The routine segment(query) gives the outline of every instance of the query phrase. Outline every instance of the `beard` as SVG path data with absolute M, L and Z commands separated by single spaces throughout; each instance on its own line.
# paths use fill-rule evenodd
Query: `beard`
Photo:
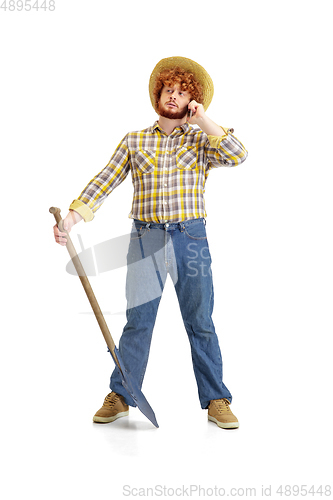
M 183 119 L 186 115 L 188 111 L 188 109 L 186 105 L 183 109 L 176 111 L 171 110 L 173 109 L 164 108 L 161 104 L 161 102 L 159 102 L 158 111 L 159 115 L 166 118 L 171 119 Z

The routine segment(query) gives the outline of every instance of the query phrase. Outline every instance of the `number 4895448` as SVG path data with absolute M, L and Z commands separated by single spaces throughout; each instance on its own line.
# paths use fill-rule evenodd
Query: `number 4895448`
M 42 10 L 47 11 L 45 10 L 54 11 L 55 9 L 55 0 L 45 0 L 39 3 L 38 0 L 34 2 L 30 0 L 5 0 L 1 3 L 0 8 L 6 11 L 30 11 L 33 9 L 36 11 Z

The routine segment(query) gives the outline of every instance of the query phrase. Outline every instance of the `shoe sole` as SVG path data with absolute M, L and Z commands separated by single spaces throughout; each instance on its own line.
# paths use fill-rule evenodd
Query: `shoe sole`
M 234 429 L 239 427 L 239 423 L 237 422 L 232 422 L 224 423 L 217 420 L 216 418 L 209 415 L 208 416 L 208 420 L 213 422 L 216 423 L 219 427 L 227 429 Z
M 124 417 L 129 415 L 129 409 L 128 411 L 122 412 L 120 412 L 114 416 L 110 417 L 103 417 L 95 416 L 93 417 L 93 421 L 97 423 L 109 423 L 114 421 L 119 418 Z

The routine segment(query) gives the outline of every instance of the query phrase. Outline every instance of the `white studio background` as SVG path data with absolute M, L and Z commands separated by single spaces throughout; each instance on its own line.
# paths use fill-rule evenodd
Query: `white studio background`
M 207 488 L 256 488 L 258 498 L 264 488 L 291 485 L 326 486 L 331 480 L 327 450 L 332 444 L 331 352 L 332 316 L 332 188 L 331 129 L 332 101 L 330 1 L 220 1 L 179 3 L 55 0 L 55 10 L 18 11 L 18 1 L 0 9 L 1 75 L 0 147 L 2 216 L 1 412 L 2 496 L 8 500 L 28 497 L 56 499 L 135 496 L 139 489 L 166 485 L 165 497 L 180 487 L 196 485 Z M 93 426 L 92 419 L 108 391 L 109 376 L 114 366 L 78 279 L 66 273 L 67 251 L 54 243 L 52 231 L 54 220 L 48 210 L 51 205 L 60 206 L 63 215 L 91 178 L 104 167 L 126 132 L 148 127 L 156 118 L 148 96 L 148 79 L 153 68 L 161 58 L 180 54 L 201 63 L 214 79 L 215 95 L 207 115 L 222 125 L 231 126 L 250 153 L 246 162 L 237 168 L 211 171 L 206 189 L 207 228 L 212 256 L 215 291 L 214 319 L 222 347 L 225 382 L 234 396 L 232 408 L 241 422 L 238 432 L 223 431 L 207 421 L 198 401 L 188 342 L 170 279 L 161 304 L 143 391 L 156 413 L 160 428 L 156 430 L 137 409 L 130 412 L 130 417 L 105 426 Z M 73 243 L 80 249 L 78 234 L 86 248 L 129 231 L 132 188 L 129 176 L 104 204 L 91 224 L 80 223 L 73 231 Z M 117 270 L 90 279 L 117 345 L 124 322 L 124 270 Z

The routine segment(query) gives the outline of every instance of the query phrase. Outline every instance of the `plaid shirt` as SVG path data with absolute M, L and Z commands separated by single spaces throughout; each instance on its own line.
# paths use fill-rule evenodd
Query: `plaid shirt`
M 82 216 L 86 222 L 93 219 L 94 214 L 113 190 L 124 181 L 130 171 L 134 188 L 132 207 L 129 217 L 149 222 L 177 222 L 206 216 L 204 200 L 205 185 L 210 169 L 222 166 L 235 166 L 243 162 L 247 156 L 247 151 L 239 141 L 231 134 L 232 129 L 224 130 L 225 134 L 221 137 L 207 136 L 202 130 L 192 127 L 187 123 L 174 129 L 168 137 L 156 121 L 153 126 L 141 131 L 128 133 L 120 143 L 106 167 L 92 179 L 80 195 L 69 207 Z

